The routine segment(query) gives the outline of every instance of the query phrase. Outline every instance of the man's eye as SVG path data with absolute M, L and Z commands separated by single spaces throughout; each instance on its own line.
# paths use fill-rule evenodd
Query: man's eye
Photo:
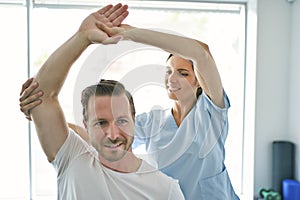
M 124 125 L 128 123 L 128 120 L 126 119 L 118 119 L 117 122 L 118 125 Z
M 95 124 L 95 126 L 104 126 L 108 123 L 105 121 L 97 121 Z

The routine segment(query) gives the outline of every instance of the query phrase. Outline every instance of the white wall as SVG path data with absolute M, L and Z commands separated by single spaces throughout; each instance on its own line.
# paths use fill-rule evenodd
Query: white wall
M 289 130 L 290 136 L 289 134 L 290 139 L 294 141 L 297 145 L 296 146 L 296 176 L 299 182 L 300 178 L 300 158 L 299 160 L 300 154 L 300 114 L 300 81 L 299 77 L 300 73 L 300 1 L 298 0 L 293 3 L 292 9 L 291 30 L 291 49 L 290 53 L 291 57 L 290 62 L 290 80 L 289 85 L 290 89 L 289 112 Z
M 255 126 L 255 141 L 254 192 L 257 193 L 260 187 L 268 188 L 272 188 L 272 141 L 277 140 L 285 140 L 292 141 L 298 144 L 297 148 L 298 152 L 297 156 L 299 156 L 299 147 L 300 133 L 299 123 L 300 121 L 300 88 L 300 79 L 298 78 L 300 62 L 300 25 L 299 21 L 300 13 L 300 2 L 297 0 L 293 3 L 288 3 L 287 0 L 258 0 L 258 9 L 257 62 L 256 103 Z M 296 169 L 298 169 L 297 176 L 299 180 L 299 160 L 298 158 Z

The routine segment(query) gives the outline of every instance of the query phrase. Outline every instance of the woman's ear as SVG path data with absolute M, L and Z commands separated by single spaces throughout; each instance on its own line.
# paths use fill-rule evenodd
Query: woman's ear
M 199 82 L 197 78 L 198 77 L 195 77 L 195 81 L 196 87 L 201 87 Z

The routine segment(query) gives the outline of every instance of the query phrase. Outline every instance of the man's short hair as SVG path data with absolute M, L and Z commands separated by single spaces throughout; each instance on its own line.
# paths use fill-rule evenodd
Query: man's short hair
M 88 109 L 88 104 L 90 97 L 95 96 L 119 96 L 125 94 L 128 99 L 130 104 L 130 108 L 133 120 L 135 120 L 135 108 L 132 96 L 125 88 L 123 84 L 117 81 L 113 80 L 111 80 L 101 79 L 97 84 L 89 86 L 82 91 L 81 96 L 81 101 L 83 109 L 83 116 L 85 121 L 89 120 L 88 119 L 87 111 Z

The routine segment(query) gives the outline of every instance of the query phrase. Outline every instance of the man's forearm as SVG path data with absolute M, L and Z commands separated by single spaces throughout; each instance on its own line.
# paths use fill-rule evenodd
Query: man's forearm
M 39 87 L 44 93 L 44 98 L 53 96 L 57 96 L 63 84 L 72 65 L 78 58 L 82 53 L 88 46 L 89 44 L 86 39 L 79 35 L 80 34 L 75 34 L 55 51 L 48 59 L 43 65 L 36 76 L 36 81 L 39 82 Z

